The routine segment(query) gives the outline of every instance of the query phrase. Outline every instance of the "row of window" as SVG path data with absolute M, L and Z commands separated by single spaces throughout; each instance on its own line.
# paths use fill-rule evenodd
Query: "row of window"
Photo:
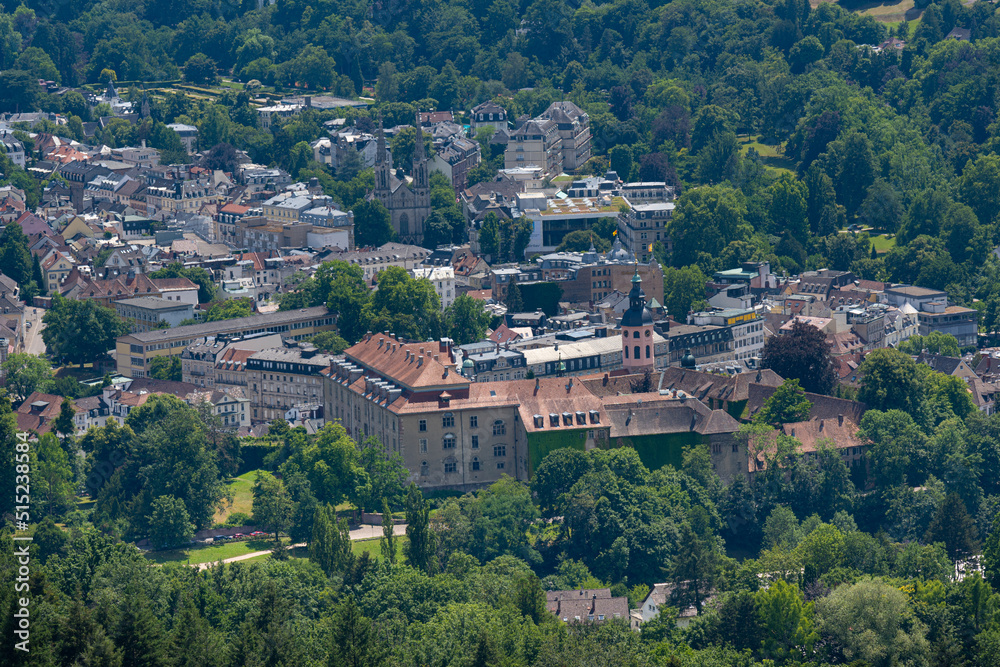
M 457 462 L 444 462 L 444 472 L 447 474 L 457 473 Z M 474 457 L 471 463 L 471 470 L 475 472 L 481 470 L 481 465 L 479 459 Z M 429 467 L 427 461 L 423 461 L 421 465 L 421 475 L 425 476 L 429 474 Z M 501 470 L 505 469 L 505 461 L 500 461 L 496 463 L 496 469 Z
M 457 440 L 454 434 L 446 434 L 442 440 L 442 448 L 447 450 L 456 448 Z M 502 444 L 493 446 L 494 457 L 506 457 L 506 445 Z M 419 449 L 420 453 L 426 453 L 428 450 L 428 439 L 419 439 Z M 479 436 L 471 436 L 471 449 L 479 449 Z
M 454 413 L 444 413 L 442 420 L 442 428 L 453 428 L 455 425 L 455 420 Z M 506 435 L 506 428 L 503 420 L 495 420 L 493 424 L 493 435 Z M 472 415 L 469 419 L 469 428 L 478 428 L 478 415 Z M 427 432 L 427 419 L 421 419 L 418 426 L 420 432 Z
M 640 346 L 636 345 L 633 349 L 634 350 L 632 358 L 634 359 L 638 359 L 642 358 Z M 651 358 L 651 348 L 648 344 L 645 347 L 645 358 L 647 359 Z M 624 350 L 624 358 L 629 360 L 629 347 L 625 345 Z

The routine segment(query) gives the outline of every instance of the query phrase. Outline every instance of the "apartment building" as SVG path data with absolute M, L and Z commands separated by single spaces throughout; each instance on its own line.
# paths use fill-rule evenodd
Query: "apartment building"
M 276 333 L 261 333 L 244 336 L 217 336 L 193 343 L 182 352 L 182 381 L 204 388 L 212 389 L 222 385 L 237 387 L 246 386 L 245 377 L 232 375 L 244 371 L 241 365 L 233 366 L 232 362 L 234 358 L 239 358 L 233 353 L 241 351 L 251 354 L 265 349 L 282 347 L 281 335 Z M 229 374 L 225 378 L 221 377 L 219 371 L 224 371 Z
M 727 360 L 743 360 L 761 356 L 765 338 L 763 325 L 764 320 L 755 310 L 730 308 L 717 311 L 700 312 L 689 315 L 687 323 L 699 326 L 708 325 L 725 328 L 729 332 L 723 336 L 728 348 L 725 352 L 729 354 Z M 672 340 L 672 360 L 675 355 L 679 361 L 685 350 L 682 346 L 693 339 L 680 335 L 676 341 Z M 699 342 L 703 339 L 708 340 L 715 336 L 715 332 L 695 333 L 693 341 Z
M 507 130 L 508 126 L 507 114 L 505 109 L 491 101 L 480 104 L 472 108 L 472 112 L 470 118 L 470 125 L 473 136 L 480 128 L 487 127 L 491 127 L 496 131 Z
M 560 153 L 562 170 L 570 171 L 579 169 L 591 158 L 591 139 L 588 114 L 572 102 L 568 101 L 554 102 L 539 118 L 550 120 L 557 124 L 557 132 L 560 138 Z
M 321 406 L 323 402 L 323 377 L 321 372 L 330 366 L 332 356 L 319 353 L 314 346 L 302 343 L 281 348 L 263 350 L 250 355 L 246 362 L 246 374 L 253 422 L 269 422 L 278 418 L 284 419 L 289 411 L 296 406 L 307 405 Z
M 663 201 L 637 204 L 631 202 L 629 212 L 619 216 L 618 237 L 622 239 L 625 246 L 634 253 L 639 261 L 647 262 L 654 258 L 652 248 L 658 242 L 663 244 L 668 251 L 672 253 L 672 242 L 667 232 L 667 228 L 673 214 L 676 205 L 672 202 Z
M 562 170 L 561 140 L 557 123 L 551 120 L 529 120 L 513 132 L 505 152 L 504 167 L 510 169 L 533 166 L 542 168 L 545 174 L 558 175 Z

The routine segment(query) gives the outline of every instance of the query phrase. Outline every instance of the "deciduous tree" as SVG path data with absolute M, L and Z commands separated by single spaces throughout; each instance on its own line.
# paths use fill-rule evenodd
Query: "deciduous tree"
M 837 381 L 825 335 L 812 325 L 796 319 L 790 332 L 767 339 L 762 354 L 762 366 L 773 370 L 784 379 L 797 378 L 803 390 L 814 393 L 828 394 L 835 388 Z

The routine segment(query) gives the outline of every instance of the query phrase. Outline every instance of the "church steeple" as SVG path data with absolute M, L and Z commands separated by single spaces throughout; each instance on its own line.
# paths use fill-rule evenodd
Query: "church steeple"
M 143 90 L 143 96 L 141 104 L 141 118 L 148 118 L 150 115 L 150 104 L 148 96 L 144 87 Z
M 414 187 L 418 190 L 429 189 L 429 177 L 427 163 L 427 159 L 425 155 L 424 140 L 420 122 L 420 115 L 417 111 L 415 119 L 415 142 L 413 158 L 413 169 Z
M 387 148 L 385 138 L 382 116 L 379 113 L 379 121 L 377 139 L 377 146 L 375 170 L 375 192 L 380 194 L 380 198 L 386 204 L 388 194 L 391 188 L 392 157 Z

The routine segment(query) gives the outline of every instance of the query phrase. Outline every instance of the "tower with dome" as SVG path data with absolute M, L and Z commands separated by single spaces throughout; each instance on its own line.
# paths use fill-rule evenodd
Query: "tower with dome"
M 621 321 L 623 356 L 623 366 L 628 373 L 639 373 L 654 369 L 655 362 L 653 332 L 653 316 L 646 303 L 645 294 L 641 287 L 642 281 L 637 266 L 632 279 L 632 287 L 629 294 L 629 308 L 624 312 Z

